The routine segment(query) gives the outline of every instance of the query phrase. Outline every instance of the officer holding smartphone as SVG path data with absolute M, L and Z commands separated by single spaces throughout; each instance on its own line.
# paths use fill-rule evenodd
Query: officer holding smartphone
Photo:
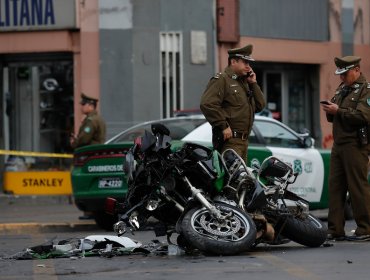
M 251 62 L 255 60 L 251 56 L 253 45 L 248 45 L 244 47 L 228 50 L 228 65 L 223 72 L 217 74 L 211 78 L 201 98 L 200 104 L 200 108 L 213 129 L 213 145 L 220 153 L 230 148 L 234 149 L 246 162 L 247 156 L 248 138 L 252 128 L 255 112 L 261 111 L 265 106 L 265 100 L 262 92 L 257 83 L 256 75 L 251 66 Z
M 331 154 L 329 184 L 329 204 L 328 227 L 328 240 L 370 241 L 370 186 L 367 180 L 367 173 L 368 155 L 370 152 L 370 146 L 367 132 L 370 122 L 370 85 L 360 71 L 360 64 L 361 58 L 356 56 L 346 56 L 341 58 L 336 57 L 334 61 L 337 67 L 335 74 L 340 76 L 341 83 L 330 101 L 326 101 L 320 102 L 329 122 L 333 122 L 333 134 L 334 142 Z M 346 236 L 344 230 L 345 220 L 344 213 L 346 194 L 348 190 L 350 195 L 354 218 L 356 222 L 357 227 L 353 236 Z

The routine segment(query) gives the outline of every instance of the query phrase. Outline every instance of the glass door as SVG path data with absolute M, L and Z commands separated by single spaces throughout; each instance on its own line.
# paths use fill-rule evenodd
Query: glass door
M 303 129 L 311 127 L 309 122 L 310 118 L 306 117 L 309 115 L 308 112 L 309 101 L 306 92 L 306 79 L 303 75 L 303 73 L 291 72 L 287 75 L 288 79 L 287 83 L 288 85 L 288 97 L 289 95 L 288 104 L 288 115 L 287 124 L 292 128 L 297 131 L 303 131 Z
M 310 121 L 308 109 L 310 102 L 307 93 L 306 79 L 304 76 L 304 72 L 300 71 L 289 71 L 284 70 L 272 72 L 268 71 L 264 72 L 263 90 L 266 95 L 267 107 L 272 113 L 272 117 L 286 124 L 297 131 L 310 127 Z
M 34 76 L 32 76 L 32 68 L 28 67 L 16 67 L 10 66 L 3 69 L 3 79 L 4 83 L 3 94 L 3 107 L 5 108 L 3 116 L 4 137 L 5 141 L 4 145 L 6 149 L 15 150 L 33 150 L 38 151 L 38 147 L 35 142 L 35 129 L 35 114 L 33 114 L 34 106 L 37 101 L 35 99 L 33 83 L 34 81 Z

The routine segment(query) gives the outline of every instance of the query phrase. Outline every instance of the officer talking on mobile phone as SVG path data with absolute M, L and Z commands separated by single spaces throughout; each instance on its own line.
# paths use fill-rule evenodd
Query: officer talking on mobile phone
M 328 239 L 333 240 L 370 241 L 370 186 L 367 180 L 368 155 L 370 151 L 369 136 L 370 112 L 370 83 L 367 82 L 360 69 L 360 64 L 361 58 L 356 56 L 347 56 L 340 58 L 336 57 L 334 61 L 337 67 L 335 74 L 340 76 L 341 83 L 330 101 L 320 102 L 328 121 L 333 123 L 333 134 L 334 142 L 331 154 L 329 182 L 329 204 L 328 227 Z M 357 225 L 353 236 L 347 236 L 344 230 L 345 220 L 344 214 L 345 202 L 347 191 L 350 195 L 354 218 Z
M 237 154 L 247 162 L 247 158 L 248 138 L 252 128 L 255 113 L 260 111 L 265 107 L 266 103 L 262 92 L 257 82 L 257 78 L 254 72 L 251 64 L 254 60 L 251 56 L 253 48 L 252 44 L 241 48 L 237 48 L 228 50 L 228 65 L 222 73 L 218 73 L 211 78 L 201 98 L 200 104 L 200 108 L 207 120 L 212 125 L 212 140 L 214 148 L 221 152 L 229 148 L 234 149 Z

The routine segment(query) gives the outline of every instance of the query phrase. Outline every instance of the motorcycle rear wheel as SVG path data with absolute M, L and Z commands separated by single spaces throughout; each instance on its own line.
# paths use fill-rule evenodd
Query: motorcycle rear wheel
M 219 203 L 213 204 L 218 208 L 223 216 L 226 216 L 225 220 L 219 221 L 211 215 L 208 209 L 204 207 L 196 207 L 189 210 L 184 216 L 181 226 L 183 235 L 187 242 L 203 252 L 214 255 L 233 255 L 248 250 L 256 240 L 256 230 L 254 222 L 247 213 L 236 207 L 227 204 Z
M 305 246 L 310 247 L 319 247 L 325 242 L 327 233 L 327 227 L 317 218 L 313 215 L 309 214 L 307 218 L 303 220 L 297 217 L 293 217 L 287 218 L 285 225 L 281 233 L 286 237 L 293 241 Z

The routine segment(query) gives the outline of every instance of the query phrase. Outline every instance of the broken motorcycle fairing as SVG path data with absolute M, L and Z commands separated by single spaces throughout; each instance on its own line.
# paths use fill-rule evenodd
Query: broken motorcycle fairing
M 112 235 L 91 235 L 84 238 L 70 238 L 62 240 L 57 240 L 56 237 L 42 244 L 27 248 L 22 251 L 10 256 L 0 256 L 0 259 L 9 259 L 24 260 L 37 259 L 60 258 L 77 258 L 93 256 L 99 256 L 108 257 L 135 254 L 149 254 L 156 250 L 148 246 L 150 245 L 144 245 L 140 242 L 127 237 L 120 237 Z

